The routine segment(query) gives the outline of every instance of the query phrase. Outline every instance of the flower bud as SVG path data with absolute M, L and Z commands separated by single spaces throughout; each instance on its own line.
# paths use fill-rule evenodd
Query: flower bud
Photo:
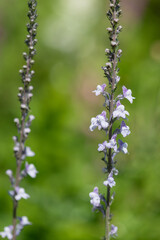
M 105 53 L 109 54 L 110 52 L 110 50 L 109 49 L 105 49 Z
M 122 54 L 122 50 L 120 48 L 118 51 L 118 55 L 121 55 Z
M 32 93 L 28 93 L 28 98 L 32 98 L 33 96 L 33 94 Z
M 23 68 L 24 70 L 28 68 L 27 67 L 26 65 L 23 65 Z
M 21 104 L 21 109 L 24 110 L 28 110 L 28 109 L 27 105 L 23 104 Z
M 23 91 L 23 87 L 19 87 L 18 89 L 21 93 Z
M 29 83 L 31 80 L 28 76 L 25 80 L 25 81 Z
M 34 115 L 30 115 L 29 117 L 29 121 L 33 121 L 35 119 Z
M 113 8 L 114 8 L 114 4 L 112 3 L 110 3 L 110 7 Z
M 113 31 L 113 29 L 109 27 L 105 29 L 109 32 L 109 33 Z
M 29 91 L 32 91 L 33 90 L 33 86 L 29 86 Z
M 8 169 L 7 171 L 6 169 L 6 175 L 8 175 L 10 177 L 14 176 L 13 175 L 13 174 L 12 170 Z
M 34 64 L 35 61 L 33 59 L 29 62 L 32 64 Z
M 32 50 L 35 48 L 32 46 L 30 46 L 29 49 Z
M 16 118 L 14 119 L 14 123 L 19 124 L 19 120 L 20 119 Z
M 113 47 L 117 46 L 117 42 L 113 41 L 111 41 L 111 46 Z
M 116 23 L 118 23 L 119 19 L 117 18 L 115 18 L 114 21 Z
M 107 68 L 112 68 L 112 64 L 109 62 L 107 63 L 106 64 Z
M 122 29 L 122 26 L 120 26 L 122 25 L 118 26 L 117 30 L 119 33 Z
M 34 75 L 35 73 L 35 71 L 33 69 L 31 72 L 31 75 Z

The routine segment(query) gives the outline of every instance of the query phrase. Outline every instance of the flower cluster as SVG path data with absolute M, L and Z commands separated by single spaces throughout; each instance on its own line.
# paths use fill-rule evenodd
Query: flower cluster
M 33 95 L 32 90 L 33 92 L 33 86 L 30 85 L 34 72 L 31 68 L 34 63 L 34 56 L 36 52 L 35 46 L 37 42 L 36 36 L 36 32 L 38 24 L 36 23 L 37 13 L 36 7 L 37 7 L 37 0 L 28 0 L 28 5 L 29 9 L 28 13 L 29 23 L 27 24 L 27 28 L 28 34 L 25 42 L 28 48 L 28 53 L 24 52 L 23 56 L 26 63 L 20 71 L 21 78 L 22 80 L 23 86 L 19 88 L 18 98 L 20 102 L 21 115 L 21 119 L 15 118 L 13 123 L 15 123 L 18 131 L 18 135 L 13 137 L 14 143 L 14 147 L 13 149 L 16 160 L 16 173 L 14 177 L 12 170 L 8 169 L 6 172 L 10 180 L 12 188 L 9 193 L 13 201 L 13 221 L 12 225 L 4 228 L 4 231 L 0 232 L 0 237 L 9 239 L 16 240 L 17 235 L 19 235 L 24 226 L 31 224 L 26 216 L 20 217 L 17 216 L 17 212 L 18 204 L 21 199 L 27 199 L 30 197 L 28 193 L 26 193 L 24 188 L 20 186 L 21 181 L 24 177 L 29 176 L 32 178 L 35 178 L 38 172 L 33 164 L 28 163 L 26 160 L 27 157 L 33 157 L 35 154 L 30 147 L 26 146 L 25 143 L 31 131 L 30 126 L 35 117 L 33 115 L 29 115 L 30 108 L 29 107 L 30 102 Z
M 105 215 L 106 221 L 106 234 L 104 238 L 105 240 L 109 240 L 111 236 L 112 237 L 116 237 L 118 228 L 114 225 L 110 225 L 111 216 L 110 209 L 111 204 L 114 198 L 114 192 L 111 196 L 111 190 L 116 184 L 114 176 L 118 174 L 118 170 L 114 167 L 116 163 L 115 158 L 119 152 L 126 154 L 128 153 L 128 144 L 120 139 L 127 137 L 130 133 L 130 128 L 126 124 L 127 117 L 129 116 L 129 112 L 125 108 L 125 106 L 120 102 L 124 99 L 127 99 L 131 103 L 133 103 L 133 99 L 135 99 L 132 95 L 132 91 L 124 86 L 122 88 L 122 93 L 116 96 L 116 89 L 121 77 L 118 76 L 119 70 L 118 65 L 122 52 L 119 48 L 119 43 L 118 36 L 122 28 L 119 24 L 119 19 L 121 12 L 119 0 L 110 0 L 110 10 L 106 13 L 112 27 L 107 28 L 111 45 L 111 49 L 106 49 L 105 51 L 108 61 L 104 67 L 102 67 L 104 73 L 104 77 L 108 79 L 108 84 L 98 85 L 96 89 L 92 92 L 97 96 L 102 95 L 104 98 L 104 105 L 107 111 L 103 111 L 100 115 L 92 118 L 91 119 L 90 131 L 94 131 L 96 128 L 105 132 L 106 140 L 102 143 L 98 144 L 98 151 L 103 152 L 104 156 L 102 159 L 105 163 L 105 167 L 104 169 L 107 176 L 103 183 L 107 189 L 107 197 L 99 193 L 98 187 L 95 187 L 93 191 L 89 195 L 91 199 L 90 202 L 93 206 L 93 209 L 101 211 Z M 117 128 L 113 127 L 115 122 L 118 122 L 119 127 Z

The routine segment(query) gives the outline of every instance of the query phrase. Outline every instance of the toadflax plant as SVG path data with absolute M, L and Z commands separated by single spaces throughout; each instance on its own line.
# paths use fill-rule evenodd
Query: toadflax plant
M 31 224 L 26 216 L 18 217 L 17 212 L 20 199 L 28 199 L 30 196 L 26 193 L 24 188 L 21 186 L 21 182 L 24 177 L 29 176 L 32 178 L 35 178 L 37 173 L 38 173 L 34 165 L 26 161 L 26 157 L 32 157 L 36 154 L 29 148 L 31 147 L 26 146 L 26 141 L 31 130 L 30 128 L 32 120 L 34 120 L 34 116 L 29 114 L 30 109 L 29 106 L 31 99 L 33 95 L 32 91 L 34 87 L 30 85 L 34 72 L 32 69 L 34 62 L 33 58 L 36 53 L 35 47 L 34 47 L 37 42 L 36 35 L 36 31 L 38 24 L 35 22 L 37 17 L 37 9 L 36 11 L 37 4 L 37 0 L 29 0 L 28 3 L 29 10 L 28 13 L 29 22 L 27 25 L 28 34 L 25 42 L 28 49 L 28 53 L 24 52 L 23 56 L 26 62 L 26 63 L 20 71 L 21 78 L 22 80 L 23 86 L 19 88 L 18 98 L 20 102 L 21 115 L 20 119 L 16 118 L 14 120 L 18 131 L 18 135 L 13 137 L 14 143 L 14 153 L 16 161 L 16 171 L 15 176 L 10 168 L 9 170 L 5 171 L 9 178 L 13 189 L 8 192 L 11 197 L 13 202 L 13 216 L 12 225 L 5 227 L 4 231 L 0 232 L 0 237 L 15 240 L 20 233 L 24 226 Z
M 120 4 L 120 0 L 110 0 L 110 7 L 107 16 L 110 22 L 111 26 L 107 28 L 108 33 L 111 46 L 110 50 L 108 47 L 105 51 L 108 61 L 105 67 L 102 67 L 104 73 L 104 77 L 109 80 L 107 85 L 106 83 L 97 86 L 97 89 L 93 91 L 96 96 L 102 95 L 104 98 L 104 107 L 107 109 L 95 117 L 91 118 L 91 122 L 90 129 L 92 131 L 96 129 L 101 130 L 105 133 L 105 141 L 98 145 L 98 151 L 103 153 L 104 157 L 102 159 L 105 165 L 104 170 L 106 177 L 105 181 L 103 183 L 106 187 L 106 194 L 105 196 L 99 193 L 98 187 L 95 187 L 93 191 L 89 193 L 90 198 L 90 202 L 93 206 L 93 210 L 97 210 L 102 212 L 106 219 L 105 228 L 106 230 L 104 240 L 108 240 L 112 237 L 116 237 L 117 233 L 118 227 L 112 224 L 110 224 L 112 215 L 110 210 L 112 202 L 113 202 L 115 193 L 112 190 L 116 184 L 114 177 L 119 174 L 116 168 L 116 162 L 115 158 L 119 152 L 126 154 L 128 153 L 128 144 L 123 140 L 121 140 L 130 134 L 130 130 L 125 121 L 129 115 L 129 112 L 125 110 L 124 106 L 120 101 L 126 98 L 131 104 L 133 102 L 132 91 L 124 86 L 122 88 L 122 94 L 116 94 L 117 85 L 121 78 L 118 76 L 119 70 L 118 65 L 122 52 L 119 48 L 119 43 L 118 36 L 123 27 L 119 25 L 119 18 L 121 14 Z M 118 128 L 114 127 L 118 125 Z

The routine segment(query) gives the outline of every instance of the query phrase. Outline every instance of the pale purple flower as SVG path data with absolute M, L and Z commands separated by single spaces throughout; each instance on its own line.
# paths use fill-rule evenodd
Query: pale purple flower
M 125 119 L 127 114 L 128 116 L 129 114 L 129 112 L 125 110 L 124 104 L 123 106 L 120 102 L 121 101 L 117 101 L 117 106 L 115 110 L 113 112 L 113 118 L 120 118 L 121 117 Z
M 31 129 L 28 127 L 24 129 L 24 132 L 27 134 L 31 132 Z
M 29 117 L 29 121 L 33 121 L 35 118 L 35 116 L 34 115 L 30 115 Z
M 106 114 L 106 113 L 104 110 L 101 114 L 96 116 L 97 117 L 91 118 L 91 124 L 89 128 L 90 128 L 90 131 L 92 131 L 96 128 L 98 127 L 98 130 L 105 129 L 107 129 L 109 125 L 107 121 Z
M 35 178 L 37 173 L 38 173 L 38 172 L 35 167 L 34 164 L 28 164 L 28 162 L 25 163 L 25 168 L 26 172 L 30 177 Z
M 29 219 L 25 216 L 19 218 L 20 222 L 21 223 L 17 224 L 16 229 L 16 235 L 19 235 L 24 226 L 33 224 L 27 220 Z
M 98 150 L 99 152 L 104 151 L 105 153 L 106 148 L 110 149 L 110 148 L 114 149 L 115 152 L 117 152 L 117 145 L 116 140 L 117 134 L 114 134 L 110 140 L 109 142 L 105 141 L 101 144 L 98 144 Z
M 26 138 L 28 135 L 31 131 L 32 130 L 28 127 L 27 126 L 24 130 L 24 134 Z
M 92 119 L 91 117 L 91 124 L 89 128 L 90 128 L 90 131 L 94 131 L 94 128 L 95 130 L 98 126 L 98 123 L 97 118 L 93 117 Z
M 32 157 L 36 155 L 35 154 L 31 149 L 30 147 L 26 147 L 25 151 L 26 153 L 27 158 L 28 157 Z
M 102 183 L 106 186 L 108 186 L 108 184 L 111 188 L 115 186 L 116 184 L 116 182 L 115 182 L 113 177 L 112 174 L 109 174 L 108 179 Z
M 13 226 L 11 225 L 7 227 L 4 227 L 4 231 L 2 232 L 0 232 L 0 236 L 3 238 L 5 238 L 5 237 L 9 239 L 12 239 L 13 235 L 12 236 Z
M 112 64 L 109 62 L 107 62 L 106 65 L 107 68 L 112 68 Z
M 109 234 L 110 234 L 111 237 L 116 237 L 117 235 L 118 227 L 113 225 L 112 223 L 111 228 L 111 230 Z
M 17 224 L 16 227 L 16 235 L 18 236 L 23 228 L 23 225 L 19 224 Z
M 113 170 L 111 172 L 113 173 L 111 174 L 118 175 L 119 172 L 115 167 L 111 169 Z
M 18 218 L 20 219 L 20 224 L 24 226 L 27 225 L 31 225 L 33 223 L 29 222 L 28 217 L 24 216 L 20 217 L 22 218 Z
M 117 134 L 114 134 L 110 140 L 109 143 L 106 143 L 106 147 L 109 148 L 115 149 L 114 150 L 116 153 L 117 149 L 117 144 L 116 140 Z
M 11 179 L 13 177 L 13 173 L 12 170 L 8 169 L 7 171 L 6 169 L 6 175 L 8 175 Z
M 128 99 L 130 103 L 133 103 L 133 99 L 135 99 L 135 97 L 132 97 L 132 92 L 129 88 L 128 90 L 125 86 L 122 87 L 123 93 L 124 98 Z
M 131 133 L 129 128 L 125 123 L 123 120 L 121 124 L 121 130 L 120 128 L 121 133 L 123 136 L 124 137 L 125 137 Z
M 106 112 L 104 111 L 99 115 L 97 117 L 98 121 L 100 124 L 100 126 L 98 128 L 100 131 L 103 127 L 103 129 L 107 129 L 109 125 L 108 121 L 107 123 Z
M 117 84 L 120 80 L 120 77 L 118 76 L 116 76 L 115 80 Z
M 30 196 L 25 192 L 24 188 L 15 187 L 17 188 L 15 189 L 16 191 L 15 199 L 18 201 L 19 200 L 22 198 L 24 199 L 28 199 Z
M 99 152 L 104 151 L 105 151 L 106 147 L 107 141 L 105 141 L 101 144 L 98 144 L 98 150 Z
M 15 122 L 18 126 L 20 122 L 18 118 L 14 118 L 14 124 Z
M 119 146 L 118 150 L 124 152 L 122 153 L 127 154 L 128 152 L 128 148 L 127 150 L 128 144 L 123 142 L 123 141 L 119 139 L 119 141 L 118 139 Z
M 106 84 L 101 84 L 103 85 L 98 85 L 96 90 L 95 90 L 91 92 L 95 93 L 96 97 L 97 96 L 103 93 L 105 88 L 106 88 Z
M 95 208 L 100 206 L 100 197 L 98 191 L 98 187 L 95 187 L 92 193 L 91 191 L 89 194 L 90 199 L 91 197 L 90 203 L 94 206 L 92 207 L 96 207 Z

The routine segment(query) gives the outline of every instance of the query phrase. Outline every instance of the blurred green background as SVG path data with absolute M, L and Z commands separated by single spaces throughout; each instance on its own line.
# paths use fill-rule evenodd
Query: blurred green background
M 28 146 L 37 153 L 34 159 L 28 159 L 29 163 L 34 161 L 39 173 L 36 179 L 25 179 L 22 185 L 32 197 L 27 201 L 21 200 L 19 208 L 19 216 L 27 215 L 33 226 L 25 227 L 19 239 L 60 240 L 98 240 L 104 233 L 104 221 L 100 214 L 92 212 L 88 194 L 96 185 L 100 188 L 102 193 L 106 191 L 102 184 L 104 177 L 102 170 L 101 154 L 97 153 L 97 145 L 104 140 L 104 135 L 99 131 L 89 132 L 90 118 L 102 112 L 103 97 L 95 97 L 92 92 L 98 84 L 104 83 L 103 73 L 100 67 L 106 63 L 104 51 L 109 45 L 106 29 L 108 25 L 105 15 L 108 1 L 90 0 L 47 0 L 38 2 L 39 23 L 37 53 L 35 67 L 36 74 L 33 80 L 34 96 L 31 105 L 31 111 L 36 117 L 32 125 L 32 131 L 28 140 Z M 120 21 L 124 27 L 120 37 L 121 46 L 123 53 L 119 66 L 121 79 L 119 88 L 124 84 L 133 91 L 133 95 L 137 98 L 131 106 L 126 99 L 125 105 L 130 114 L 129 123 L 132 133 L 127 139 L 129 146 L 129 156 L 119 155 L 118 168 L 120 173 L 117 177 L 116 196 L 112 209 L 113 217 L 113 223 L 119 227 L 118 240 L 155 240 L 160 239 L 160 182 L 160 61 L 160 0 L 122 0 L 123 15 Z M 0 7 L 0 232 L 4 226 L 11 224 L 12 204 L 7 192 L 11 186 L 5 173 L 8 168 L 15 169 L 15 161 L 12 150 L 13 145 L 12 136 L 17 133 L 13 121 L 15 117 L 19 116 L 19 105 L 16 95 L 21 84 L 18 72 L 24 63 L 21 53 L 26 49 L 24 42 L 26 31 L 25 25 L 27 21 L 27 1 L 13 0 L 0 0 Z

